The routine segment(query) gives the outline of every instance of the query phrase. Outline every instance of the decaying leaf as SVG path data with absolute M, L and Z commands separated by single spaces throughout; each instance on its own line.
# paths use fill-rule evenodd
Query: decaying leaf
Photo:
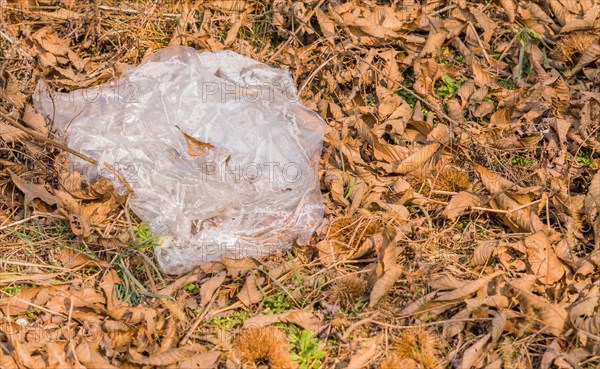
M 346 369 L 359 369 L 367 367 L 369 363 L 375 354 L 378 345 L 379 337 L 372 337 L 361 343 L 359 350 L 355 354 L 350 357 L 350 361 Z
M 531 231 L 542 231 L 547 228 L 541 221 L 537 215 L 531 211 L 529 207 L 521 208 L 521 204 L 508 194 L 508 191 L 515 188 L 514 184 L 495 173 L 480 165 L 476 165 L 476 169 L 479 173 L 483 183 L 490 193 L 492 198 L 489 202 L 500 209 L 510 211 L 507 213 L 499 215 L 506 220 L 507 225 L 513 228 L 519 229 L 519 228 Z
M 185 132 L 178 126 L 175 127 L 178 128 L 185 138 L 187 143 L 188 154 L 193 157 L 202 155 L 208 150 L 215 148 L 215 146 L 209 143 L 204 142 L 193 137 L 189 135 Z
M 135 363 L 146 365 L 159 366 L 174 364 L 188 359 L 195 355 L 196 353 L 206 351 L 203 345 L 197 344 L 190 345 L 184 346 L 169 350 L 154 356 L 144 357 L 132 349 L 129 350 L 130 360 Z
M 465 284 L 458 288 L 452 291 L 440 294 L 433 301 L 451 301 L 464 299 L 465 297 L 469 296 L 488 284 L 490 281 L 498 276 L 504 273 L 501 271 L 497 271 L 483 278 L 478 279 Z
M 378 278 L 371 291 L 369 301 L 370 306 L 375 306 L 382 297 L 386 295 L 400 277 L 403 270 L 402 266 L 397 264 L 397 250 L 395 241 L 396 231 L 391 228 L 385 228 L 383 235 L 383 240 L 378 249 L 380 257 L 379 258 L 376 272 Z
M 600 171 L 593 178 L 588 188 L 588 193 L 585 198 L 584 203 L 584 208 L 588 219 L 588 223 L 593 227 L 595 243 L 596 247 L 596 251 L 600 249 Z
M 200 300 L 201 298 L 200 306 L 204 307 L 208 305 L 212 298 L 215 293 L 225 280 L 226 276 L 226 272 L 221 272 L 211 278 L 207 281 L 203 283 L 200 288 Z
M 556 304 L 551 303 L 527 290 L 518 283 L 512 282 L 510 284 L 517 292 L 516 296 L 522 304 L 522 310 L 526 313 L 533 314 L 538 320 L 538 325 L 545 331 L 556 336 L 560 336 L 567 329 L 568 317 L 568 312 L 562 307 Z
M 237 297 L 245 306 L 249 306 L 262 300 L 263 296 L 259 290 L 257 285 L 257 281 L 258 277 L 253 273 L 249 273 L 246 278 L 246 282 L 242 288 L 238 293 Z
M 455 195 L 454 195 L 444 210 L 442 214 L 451 220 L 455 220 L 459 216 L 465 214 L 473 206 L 479 206 L 481 203 L 479 197 L 469 192 L 462 191 Z
M 103 260 L 96 260 L 88 256 L 77 250 L 68 248 L 64 248 L 57 251 L 53 256 L 62 263 L 64 267 L 73 268 L 77 268 L 81 266 L 99 266 L 105 268 L 110 267 L 110 264 Z
M 305 329 L 310 329 L 314 332 L 320 332 L 324 327 L 320 319 L 316 315 L 309 311 L 305 310 L 291 310 L 281 314 L 265 315 L 259 314 L 244 321 L 243 328 L 258 327 L 264 327 L 276 323 L 286 322 L 295 324 Z
M 543 232 L 538 232 L 533 235 L 526 238 L 525 241 L 525 246 L 528 256 L 528 260 L 533 273 L 539 278 L 542 283 L 549 284 L 553 284 L 562 278 L 565 273 L 565 271 L 562 264 L 557 257 L 553 247 L 546 236 Z

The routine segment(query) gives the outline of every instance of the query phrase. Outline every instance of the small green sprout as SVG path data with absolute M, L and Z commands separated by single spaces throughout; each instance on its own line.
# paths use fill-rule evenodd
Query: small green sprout
M 299 364 L 298 369 L 311 369 L 320 367 L 322 360 L 326 355 L 326 352 L 322 349 L 323 341 L 316 337 L 310 329 L 302 330 L 294 326 L 291 326 L 289 336 L 290 344 L 288 348 L 292 353 L 292 360 Z
M 466 81 L 462 78 L 455 80 L 451 77 L 447 75 L 443 75 L 440 80 L 437 90 L 437 95 L 441 98 L 445 100 L 449 98 L 454 96 L 461 85 Z

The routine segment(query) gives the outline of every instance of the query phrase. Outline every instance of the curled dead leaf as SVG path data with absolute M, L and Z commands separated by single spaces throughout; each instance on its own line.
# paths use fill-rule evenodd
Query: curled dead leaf
M 454 195 L 442 213 L 446 217 L 451 220 L 454 220 L 460 216 L 466 214 L 471 207 L 481 205 L 481 201 L 478 196 L 469 192 L 462 191 L 455 195 Z
M 128 351 L 130 357 L 130 361 L 139 364 L 157 366 L 163 366 L 177 363 L 186 360 L 188 360 L 196 354 L 206 351 L 206 348 L 200 344 L 193 344 L 172 349 L 153 356 L 145 357 L 131 348 Z

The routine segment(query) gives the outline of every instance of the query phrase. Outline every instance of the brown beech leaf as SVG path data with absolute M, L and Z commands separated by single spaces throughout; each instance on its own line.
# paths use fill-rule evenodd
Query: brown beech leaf
M 207 306 L 210 301 L 215 293 L 225 280 L 227 272 L 223 271 L 209 279 L 209 280 L 203 283 L 200 288 L 200 306 L 203 307 Z
M 516 297 L 520 302 L 520 308 L 522 312 L 536 315 L 539 324 L 543 330 L 555 336 L 559 337 L 563 336 L 568 327 L 568 312 L 560 305 L 552 303 L 541 297 L 530 292 L 531 288 L 516 281 L 512 281 L 508 284 L 516 290 Z
M 229 276 L 234 278 L 244 274 L 258 265 L 258 263 L 253 258 L 248 257 L 240 259 L 225 258 L 221 259 L 220 263 L 224 265 L 227 269 L 227 273 Z
M 431 56 L 435 57 L 439 56 L 440 50 L 444 43 L 449 33 L 444 31 L 439 32 L 435 32 L 432 28 L 429 33 L 426 43 L 420 53 L 420 56 L 423 57 Z
M 107 358 L 100 353 L 98 346 L 99 342 L 88 342 L 84 340 L 76 347 L 75 352 L 77 358 L 81 363 L 85 365 L 85 368 L 94 369 L 117 369 L 117 367 L 111 365 Z
M 600 315 L 596 314 L 600 305 L 600 296 L 595 296 L 590 296 L 586 299 L 572 307 L 569 312 L 569 317 L 571 322 L 576 328 L 585 332 L 593 336 L 598 336 L 600 333 Z
M 219 351 L 208 351 L 191 356 L 190 358 L 183 361 L 179 362 L 178 367 L 180 369 L 188 369 L 192 368 L 197 369 L 209 369 L 216 368 L 220 359 L 222 355 Z
M 514 0 L 500 0 L 500 2 L 506 13 L 511 23 L 513 23 L 515 20 L 516 4 L 515 6 Z
M 259 290 L 257 286 L 257 276 L 253 273 L 249 273 L 246 278 L 245 284 L 244 285 L 237 295 L 238 299 L 246 306 L 249 306 L 262 300 L 263 296 Z
M 336 35 L 335 30 L 335 24 L 327 15 L 321 8 L 317 7 L 315 10 L 315 14 L 320 28 L 324 36 L 329 39 Z M 333 43 L 335 41 L 331 40 L 329 41 Z
M 494 251 L 496 247 L 500 243 L 496 240 L 487 240 L 483 241 L 478 241 L 478 244 L 473 252 L 473 255 L 470 264 L 471 266 L 483 265 L 487 263 L 493 255 Z
M 111 267 L 109 263 L 103 260 L 98 260 L 94 259 L 83 253 L 77 250 L 69 248 L 63 248 L 54 253 L 54 258 L 60 261 L 65 267 L 70 268 L 77 268 L 81 266 L 86 265 L 90 267 L 99 266 L 105 268 Z
M 588 223 L 592 225 L 594 233 L 595 246 L 596 250 L 600 250 L 600 172 L 597 172 L 588 187 L 588 193 L 584 200 L 584 205 L 585 213 L 588 219 Z
M 0 121 L 0 138 L 6 142 L 12 142 L 24 139 L 27 137 L 27 134 L 23 131 L 9 124 Z
M 476 292 L 485 286 L 496 277 L 503 274 L 503 271 L 498 271 L 486 276 L 470 282 L 454 290 L 442 294 L 438 294 L 434 301 L 449 301 L 460 300 L 465 298 Z
M 482 356 L 485 351 L 485 347 L 492 335 L 491 333 L 487 333 L 477 340 L 477 341 L 464 351 L 460 364 L 459 368 L 472 368 L 477 367 L 477 365 L 482 358 Z
M 440 143 L 435 142 L 422 147 L 416 151 L 393 168 L 393 172 L 399 174 L 406 174 L 417 170 L 423 166 L 437 151 L 441 147 Z
M 350 361 L 346 369 L 360 369 L 368 367 L 368 362 L 369 363 L 376 353 L 378 345 L 380 338 L 376 336 L 366 339 L 365 341 L 361 342 L 358 351 L 350 357 Z
M 415 63 L 414 67 L 416 80 L 413 86 L 414 90 L 419 94 L 423 96 L 429 96 L 433 95 L 434 91 L 434 79 L 438 72 L 438 65 L 434 59 L 421 59 Z
M 512 183 L 501 176 L 480 165 L 475 165 L 475 169 L 480 175 L 482 182 L 493 198 L 490 203 L 499 209 L 506 210 L 511 212 L 504 214 L 500 214 L 501 217 L 511 228 L 522 229 L 529 231 L 544 231 L 547 227 L 532 210 L 528 207 L 517 210 L 522 204 L 518 202 L 506 192 L 510 189 L 514 187 Z
M 27 203 L 33 199 L 38 198 L 48 205 L 55 205 L 59 202 L 57 198 L 53 195 L 46 189 L 45 185 L 39 184 L 30 183 L 9 171 L 10 172 L 12 181 L 19 190 L 24 193 L 25 197 L 25 202 Z
M 25 123 L 38 132 L 44 135 L 48 135 L 49 131 L 44 117 L 34 109 L 32 105 L 26 104 L 25 109 L 22 119 Z
M 481 201 L 478 196 L 469 192 L 462 191 L 455 195 L 454 195 L 442 213 L 442 215 L 446 217 L 451 220 L 454 220 L 460 216 L 466 214 L 471 207 L 481 205 Z
M 191 156 L 200 156 L 204 154 L 208 150 L 215 148 L 215 146 L 209 143 L 204 142 L 193 137 L 189 135 L 178 126 L 176 126 L 177 130 L 178 128 L 185 138 L 187 143 L 188 154 Z
M 36 310 L 36 306 L 42 306 L 46 304 L 59 289 L 66 289 L 68 286 L 47 286 L 45 287 L 38 287 L 30 288 L 20 292 L 16 295 L 8 298 L 4 298 L 0 299 L 0 310 L 6 315 L 20 315 L 28 311 Z
M 549 241 L 545 233 L 541 232 L 537 232 L 524 240 L 526 250 L 528 257 L 528 261 L 532 271 L 539 279 L 543 284 L 552 284 L 560 280 L 565 273 L 564 267 L 557 257 L 553 247 Z
M 248 328 L 252 327 L 257 328 L 266 326 L 277 323 L 293 323 L 305 329 L 310 329 L 316 333 L 320 332 L 325 327 L 320 319 L 312 312 L 304 309 L 293 310 L 283 313 L 270 315 L 258 314 L 244 321 L 243 328 Z
M 376 270 L 378 279 L 376 281 L 370 293 L 369 304 L 371 306 L 375 306 L 381 298 L 385 296 L 401 276 L 403 271 L 402 266 L 397 264 L 396 258 L 397 256 L 396 243 L 393 241 L 396 235 L 396 231 L 391 227 L 387 227 L 383 233 L 383 240 L 381 244 L 377 246 L 379 258 Z
M 146 357 L 131 348 L 128 351 L 130 357 L 130 361 L 139 364 L 157 366 L 163 366 L 177 363 L 189 359 L 198 353 L 206 351 L 206 348 L 200 344 L 193 344 L 176 348 L 163 352 L 155 356 Z

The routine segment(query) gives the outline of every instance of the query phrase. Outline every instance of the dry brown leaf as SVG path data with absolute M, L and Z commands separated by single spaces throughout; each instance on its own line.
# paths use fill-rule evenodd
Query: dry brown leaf
M 381 119 L 385 119 L 397 110 L 400 106 L 404 100 L 399 96 L 394 94 L 390 94 L 390 95 L 384 98 L 378 106 L 378 114 Z
M 391 227 L 387 227 L 383 233 L 383 240 L 380 245 L 376 245 L 379 256 L 376 272 L 377 274 L 377 279 L 370 293 L 369 304 L 372 307 L 376 305 L 382 297 L 384 297 L 398 280 L 402 274 L 403 270 L 402 266 L 397 264 L 397 255 L 396 244 L 394 241 L 396 234 L 396 230 Z
M 360 369 L 368 367 L 368 363 L 371 361 L 375 354 L 378 346 L 378 343 L 380 338 L 376 336 L 377 337 L 372 337 L 360 343 L 360 347 L 357 352 L 350 357 L 350 361 L 346 369 Z
M 413 86 L 414 91 L 423 96 L 428 97 L 434 95 L 434 87 L 435 77 L 438 72 L 438 65 L 434 59 L 421 59 L 414 64 L 415 76 L 416 80 Z
M 512 281 L 508 284 L 516 290 L 516 297 L 520 302 L 521 311 L 526 314 L 528 313 L 533 314 L 537 317 L 539 325 L 547 332 L 558 337 L 563 336 L 567 328 L 568 318 L 568 313 L 564 308 L 559 305 L 548 302 L 547 300 L 530 292 L 531 288 L 527 286 L 523 286 L 519 281 Z
M 317 7 L 315 10 L 315 14 L 321 30 L 324 36 L 329 39 L 332 44 L 334 41 L 332 38 L 336 35 L 335 28 L 335 24 L 325 13 L 321 8 Z
M 64 248 L 57 251 L 53 254 L 53 257 L 61 262 L 65 267 L 74 269 L 86 265 L 92 267 L 97 266 L 105 268 L 109 268 L 110 264 L 103 260 L 98 260 L 94 259 L 78 250 L 73 249 L 69 248 Z
M 462 191 L 455 195 L 454 195 L 447 205 L 442 213 L 442 215 L 453 221 L 460 216 L 466 214 L 471 207 L 481 205 L 481 201 L 478 196 L 469 192 Z
M 471 282 L 458 279 L 448 272 L 438 275 L 434 275 L 430 277 L 429 285 L 432 289 L 439 290 L 451 290 L 458 289 L 463 286 Z
M 215 293 L 225 280 L 227 272 L 223 271 L 209 279 L 209 280 L 203 283 L 200 288 L 200 306 L 203 307 L 207 306 L 210 301 Z
M 178 126 L 176 126 L 180 131 L 186 139 L 187 145 L 188 154 L 193 157 L 202 155 L 208 150 L 215 148 L 215 146 L 209 143 L 204 142 L 193 137 L 189 135 Z
M 39 284 L 43 284 L 47 283 L 49 284 L 57 282 L 52 279 L 61 274 L 58 273 L 46 273 L 30 274 L 8 273 L 0 273 L 0 285 L 8 285 L 12 284 L 16 282 L 36 282 Z
M 247 275 L 245 283 L 241 290 L 238 292 L 237 296 L 240 302 L 242 302 L 245 306 L 249 306 L 262 300 L 263 296 L 259 290 L 257 286 L 257 276 L 252 272 Z
M 583 18 L 572 18 L 560 29 L 560 33 L 567 33 L 575 31 L 583 31 L 588 30 L 594 28 L 595 23 L 600 13 L 600 4 L 596 4 L 591 8 L 586 11 Z
M 36 306 L 42 306 L 46 304 L 58 290 L 67 288 L 67 286 L 48 286 L 44 287 L 38 287 L 30 288 L 20 292 L 16 295 L 9 298 L 0 299 L 0 310 L 6 315 L 20 315 L 28 311 L 36 310 Z
M 432 28 L 429 33 L 426 44 L 424 46 L 419 55 L 421 57 L 425 57 L 429 56 L 438 57 L 440 53 L 440 50 L 444 43 L 449 33 L 444 31 L 437 32 Z
M 3 141 L 8 142 L 12 142 L 25 139 L 27 136 L 27 134 L 21 130 L 9 124 L 0 121 L 0 137 Z
M 508 17 L 510 22 L 512 23 L 516 20 L 515 19 L 516 6 L 513 0 L 500 0 L 500 2 L 506 13 Z
M 45 347 L 47 352 L 48 356 L 49 367 L 51 368 L 56 364 L 55 368 L 68 367 L 66 360 L 66 343 L 56 342 L 47 342 Z M 0 363 L 0 367 L 5 368 L 1 365 Z
M 206 348 L 200 344 L 193 344 L 176 348 L 166 351 L 155 356 L 146 357 L 137 352 L 132 347 L 128 351 L 131 361 L 135 363 L 144 365 L 161 366 L 173 364 L 189 359 L 197 353 L 206 351 Z
M 244 321 L 243 326 L 245 328 L 257 328 L 266 326 L 277 323 L 293 323 L 305 329 L 310 329 L 316 333 L 320 332 L 325 327 L 322 322 L 315 314 L 308 310 L 301 309 L 299 310 L 293 310 L 280 314 L 266 315 L 262 314 L 258 314 Z
M 588 193 L 584 200 L 584 207 L 588 222 L 592 226 L 594 233 L 595 246 L 596 250 L 600 250 L 600 172 L 597 172 L 590 183 L 588 187 Z
M 312 330 L 316 335 L 325 327 L 320 319 L 312 312 L 303 308 L 298 310 L 293 310 L 283 314 L 280 318 L 281 323 L 282 322 L 295 324 L 304 329 L 308 329 Z
M 503 271 L 496 271 L 496 272 L 476 280 L 467 283 L 459 288 L 452 291 L 446 293 L 440 294 L 433 301 L 450 301 L 461 300 L 467 297 L 476 292 L 485 286 L 491 281 L 498 276 L 503 274 Z
M 118 208 L 118 205 L 115 198 L 111 196 L 111 198 L 107 200 L 102 202 L 98 202 L 88 203 L 81 204 L 80 209 L 79 216 L 84 219 L 90 224 L 98 224 L 107 223 L 109 216 L 114 210 Z
M 484 241 L 478 241 L 478 245 L 473 252 L 473 255 L 470 264 L 472 266 L 484 265 L 484 264 L 488 263 L 493 254 L 495 249 L 499 242 L 496 240 L 488 240 Z
M 452 316 L 448 322 L 444 324 L 443 329 L 443 334 L 445 338 L 449 339 L 454 337 L 462 333 L 466 325 L 467 320 L 472 314 L 472 309 L 463 309 L 459 311 L 459 312 Z
M 57 291 L 46 304 L 45 307 L 52 311 L 68 315 L 75 308 L 99 308 L 106 303 L 105 298 L 101 296 L 98 292 L 91 288 L 85 288 L 80 290 L 72 289 L 65 291 Z
M 510 228 L 522 229 L 534 232 L 541 231 L 545 231 L 547 227 L 529 207 L 514 211 L 513 210 L 523 205 L 507 194 L 508 190 L 515 187 L 510 181 L 480 165 L 475 165 L 475 169 L 480 175 L 482 182 L 493 198 L 490 203 L 499 209 L 511 211 L 513 212 L 500 215 Z
M 474 78 L 474 82 L 478 85 L 482 87 L 486 86 L 491 87 L 496 84 L 495 80 L 491 76 L 489 72 L 485 71 L 477 61 L 473 60 L 471 64 L 471 68 L 473 72 Z
M 570 309 L 569 314 L 570 321 L 576 329 L 583 331 L 593 337 L 598 337 L 600 334 L 600 316 L 597 312 L 600 305 L 600 296 L 590 296 L 585 300 L 577 304 Z
M 226 267 L 227 271 L 227 275 L 233 278 L 237 277 L 244 274 L 255 267 L 259 264 L 253 258 L 247 257 L 240 259 L 222 258 L 220 262 L 222 264 Z
M 0 350 L 0 366 L 1 368 L 10 369 L 19 369 L 16 362 L 15 361 L 10 354 L 5 353 L 4 350 Z
M 258 314 L 244 321 L 243 326 L 244 329 L 249 328 L 255 328 L 264 327 L 276 323 L 280 322 L 281 316 L 285 314 L 271 314 L 273 315 Z
M 460 363 L 460 368 L 474 368 L 479 366 L 480 362 L 483 358 L 482 356 L 485 351 L 485 347 L 492 335 L 491 333 L 487 333 L 476 341 L 476 342 L 464 351 L 462 359 Z
M 441 147 L 440 143 L 435 142 L 424 146 L 419 149 L 393 168 L 393 172 L 399 174 L 405 174 L 413 172 L 423 167 L 423 166 L 437 151 Z
M 9 171 L 10 172 L 12 181 L 19 190 L 24 193 L 25 197 L 25 204 L 36 198 L 38 198 L 48 205 L 58 205 L 58 199 L 48 191 L 44 185 L 38 184 L 30 183 Z
M 43 27 L 32 35 L 32 36 L 41 46 L 43 48 L 55 56 L 66 56 L 69 50 L 69 41 L 59 38 L 55 32 L 51 27 Z
M 22 118 L 23 122 L 24 122 L 36 131 L 44 135 L 48 135 L 49 131 L 44 117 L 39 113 L 29 104 L 25 106 L 25 110 Z
M 211 369 L 217 367 L 221 357 L 221 353 L 217 351 L 209 351 L 193 355 L 193 356 L 188 359 L 182 361 L 178 364 L 177 368 L 182 369 L 192 369 L 190 368 L 199 369 Z
M 532 271 L 539 279 L 543 284 L 552 284 L 560 280 L 564 276 L 565 271 L 545 233 L 541 232 L 537 232 L 524 240 L 525 245 L 528 257 L 528 261 Z
M 117 299 L 114 294 L 115 284 L 120 284 L 122 283 L 115 270 L 110 270 L 104 277 L 99 287 L 103 290 L 106 297 L 106 307 L 108 315 L 115 320 L 119 320 L 129 324 L 136 324 L 144 322 L 149 331 L 154 331 L 155 327 L 155 319 L 158 313 L 155 309 L 139 306 L 135 307 L 131 307 Z

